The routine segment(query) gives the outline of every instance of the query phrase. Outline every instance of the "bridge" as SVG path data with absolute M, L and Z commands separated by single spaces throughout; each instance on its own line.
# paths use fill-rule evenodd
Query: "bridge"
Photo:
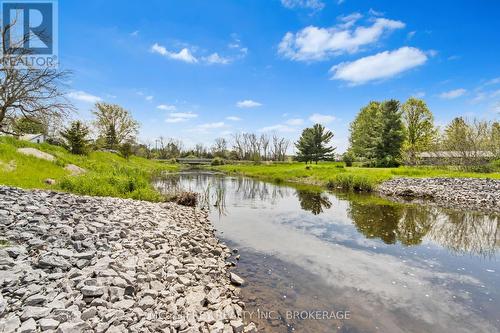
M 213 159 L 199 158 L 178 158 L 177 161 L 182 164 L 198 165 L 205 164 L 211 164 L 212 160 Z

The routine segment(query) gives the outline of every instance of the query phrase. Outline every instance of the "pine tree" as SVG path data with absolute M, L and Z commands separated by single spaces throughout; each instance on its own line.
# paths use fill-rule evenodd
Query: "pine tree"
M 333 137 L 333 133 L 320 124 L 316 124 L 311 128 L 304 129 L 301 136 L 296 144 L 296 147 L 299 151 L 297 158 L 299 161 L 303 161 L 307 163 L 313 161 L 317 162 L 332 157 L 332 154 L 335 148 L 327 145 Z
M 88 127 L 84 125 L 81 121 L 76 121 L 71 123 L 70 127 L 66 129 L 60 133 L 64 139 L 67 147 L 71 153 L 81 155 L 86 153 L 87 147 L 89 141 L 87 138 L 89 131 Z
M 389 100 L 381 104 L 381 138 L 377 146 L 376 152 L 377 164 L 381 166 L 394 166 L 398 164 L 401 157 L 401 151 L 403 143 L 405 139 L 405 128 L 402 119 L 399 102 L 396 100 Z
M 111 124 L 112 125 L 109 125 L 107 130 L 106 133 L 106 148 L 109 149 L 116 149 L 119 143 L 117 138 L 115 126 Z

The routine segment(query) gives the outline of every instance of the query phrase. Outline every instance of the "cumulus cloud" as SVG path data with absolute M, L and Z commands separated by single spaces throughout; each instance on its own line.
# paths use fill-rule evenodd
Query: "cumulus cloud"
M 295 33 L 287 32 L 281 41 L 278 48 L 278 52 L 285 57 L 297 61 L 312 61 L 325 59 L 335 55 L 357 52 L 361 47 L 376 43 L 381 38 L 383 34 L 398 29 L 406 27 L 404 22 L 382 18 L 376 18 L 370 26 L 362 26 L 354 27 L 356 22 L 361 16 L 358 12 L 350 15 L 340 18 L 341 23 L 331 28 L 324 28 L 313 26 L 309 26 Z
M 96 103 L 102 101 L 102 98 L 98 96 L 93 95 L 83 91 L 75 91 L 68 93 L 67 96 L 72 99 L 84 102 L 91 103 Z
M 466 89 L 460 88 L 459 89 L 451 90 L 440 94 L 439 97 L 443 99 L 454 99 L 464 95 L 466 93 Z
M 163 46 L 162 46 L 157 43 L 155 43 L 151 48 L 151 52 L 156 53 L 168 58 L 181 61 L 188 63 L 197 63 L 198 59 L 192 55 L 192 54 L 189 49 L 185 48 L 176 53 L 177 52 L 172 52 L 168 50 Z
M 314 123 L 326 124 L 330 123 L 336 119 L 335 116 L 331 115 L 319 114 L 320 113 L 315 113 L 309 117 L 309 120 Z
M 241 119 L 240 117 L 234 116 L 230 116 L 226 117 L 227 120 L 234 121 L 240 121 Z
M 244 100 L 242 101 L 238 101 L 236 104 L 237 107 L 240 108 L 253 108 L 257 107 L 262 106 L 262 104 L 258 102 L 251 100 Z
M 148 101 L 152 101 L 154 97 L 155 96 L 153 96 L 149 95 L 151 96 L 147 96 L 144 98 Z
M 322 10 L 325 6 L 325 5 L 322 1 L 318 0 L 281 0 L 282 5 L 287 8 L 291 9 L 300 8 L 305 8 L 312 9 L 316 11 L 318 10 Z
M 176 110 L 176 106 L 172 105 L 165 104 L 161 104 L 157 106 L 157 110 L 158 109 L 166 111 L 174 111 Z
M 232 61 L 231 60 L 230 58 L 220 56 L 218 53 L 212 53 L 212 54 L 206 57 L 203 57 L 203 60 L 208 64 L 228 64 Z
M 330 71 L 332 74 L 332 79 L 343 80 L 348 82 L 353 85 L 359 85 L 370 81 L 384 79 L 392 77 L 403 72 L 422 65 L 426 62 L 428 58 L 426 54 L 417 48 L 409 47 L 403 47 L 393 51 L 385 51 L 374 55 L 361 58 L 352 62 L 344 62 L 332 67 Z

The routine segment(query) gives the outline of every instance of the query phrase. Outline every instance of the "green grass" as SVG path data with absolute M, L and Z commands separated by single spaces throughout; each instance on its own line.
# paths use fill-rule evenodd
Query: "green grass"
M 408 167 L 404 166 L 396 168 L 374 168 L 352 167 L 344 167 L 343 163 L 335 162 L 321 162 L 318 164 L 308 165 L 308 169 L 304 163 L 248 164 L 229 164 L 220 166 L 212 167 L 213 169 L 232 174 L 238 174 L 257 178 L 268 181 L 279 183 L 284 182 L 306 184 L 327 187 L 331 189 L 340 188 L 348 190 L 363 191 L 372 191 L 380 183 L 395 177 L 458 177 L 491 178 L 500 179 L 500 172 L 485 173 L 465 172 L 442 167 Z
M 60 190 L 80 194 L 129 198 L 152 201 L 161 201 L 165 199 L 151 186 L 151 180 L 156 174 L 166 171 L 174 171 L 178 169 L 177 165 L 163 163 L 134 156 L 127 160 L 118 155 L 112 153 L 95 151 L 86 156 L 73 155 L 61 147 L 45 144 L 35 144 L 6 137 L 0 137 L 0 184 L 30 189 L 35 188 Z M 55 162 L 48 161 L 18 153 L 16 148 L 32 147 L 56 156 Z M 85 174 L 78 176 L 71 176 L 64 168 L 68 164 L 74 164 L 87 170 Z M 43 182 L 48 178 L 56 179 L 56 184 L 51 186 Z

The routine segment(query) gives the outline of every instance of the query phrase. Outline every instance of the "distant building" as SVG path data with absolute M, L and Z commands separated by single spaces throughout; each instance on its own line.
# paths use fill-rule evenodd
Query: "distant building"
M 45 135 L 40 133 L 41 134 L 31 134 L 23 135 L 18 138 L 21 140 L 28 141 L 34 143 L 44 143 L 46 139 Z
M 423 152 L 418 155 L 419 158 L 423 164 L 440 164 L 455 163 L 465 159 L 470 161 L 474 161 L 486 163 L 491 160 L 495 158 L 495 156 L 492 152 L 488 151 L 437 151 L 433 152 Z

